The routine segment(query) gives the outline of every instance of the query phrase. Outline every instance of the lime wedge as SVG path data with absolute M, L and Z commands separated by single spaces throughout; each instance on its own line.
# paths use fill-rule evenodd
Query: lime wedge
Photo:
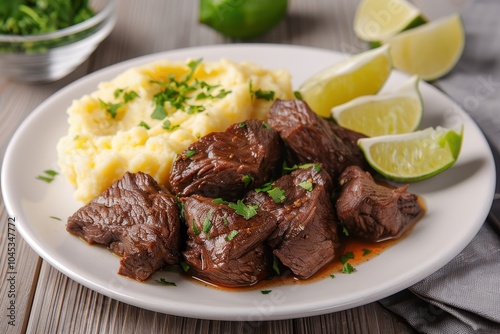
M 403 31 L 420 25 L 426 22 L 420 10 L 412 4 L 405 0 L 362 0 L 358 6 L 355 14 L 354 23 L 354 30 L 357 36 L 363 41 L 372 42 L 382 41 L 394 36 Z
M 332 107 L 342 104 L 358 96 L 374 94 L 378 92 L 385 82 L 389 75 L 392 69 L 392 64 L 389 52 L 389 47 L 385 45 L 376 49 L 363 52 L 352 56 L 312 76 L 305 80 L 298 90 L 304 101 L 319 115 L 323 117 L 330 117 Z
M 402 182 L 414 182 L 423 180 L 442 172 L 452 166 L 456 161 L 460 152 L 463 134 L 463 127 L 458 133 L 454 130 L 440 127 L 435 128 L 429 128 L 407 134 L 390 135 L 370 138 L 363 138 L 358 140 L 358 144 L 363 152 L 368 163 L 379 173 L 389 179 Z
M 364 134 L 370 137 L 383 135 L 407 133 L 414 131 L 419 127 L 423 113 L 423 101 L 418 86 L 419 80 L 418 76 L 414 76 L 402 84 L 397 89 L 375 95 L 364 96 L 356 98 L 344 104 L 337 106 L 332 109 L 332 116 L 337 123 L 341 126 Z
M 460 17 L 457 13 L 431 22 L 401 33 L 385 41 L 390 46 L 394 67 L 412 74 L 418 75 L 422 79 L 428 81 L 434 80 L 445 75 L 455 66 L 463 52 L 465 41 L 465 35 L 463 25 Z

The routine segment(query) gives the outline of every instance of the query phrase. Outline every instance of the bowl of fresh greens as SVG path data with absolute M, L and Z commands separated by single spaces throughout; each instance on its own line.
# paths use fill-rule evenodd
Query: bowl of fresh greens
M 48 82 L 60 79 L 72 72 L 89 57 L 112 30 L 116 21 L 114 0 L 0 0 L 0 77 L 25 82 Z

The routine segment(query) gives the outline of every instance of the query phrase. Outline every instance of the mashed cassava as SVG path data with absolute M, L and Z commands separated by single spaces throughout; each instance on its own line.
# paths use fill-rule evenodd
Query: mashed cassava
M 77 100 L 68 108 L 69 128 L 67 135 L 61 138 L 57 146 L 59 165 L 62 173 L 76 189 L 75 198 L 80 201 L 87 202 L 99 194 L 127 172 L 146 172 L 161 184 L 166 185 L 174 157 L 190 144 L 210 132 L 223 131 L 231 124 L 253 118 L 265 120 L 270 106 L 276 98 L 287 99 L 293 98 L 290 74 L 283 70 L 266 70 L 253 63 L 237 63 L 223 59 L 215 62 L 197 60 L 175 61 L 161 61 L 128 70 L 110 81 L 101 83 L 96 91 Z

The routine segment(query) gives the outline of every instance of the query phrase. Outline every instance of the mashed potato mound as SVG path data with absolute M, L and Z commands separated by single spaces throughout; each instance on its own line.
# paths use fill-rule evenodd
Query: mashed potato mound
M 166 185 L 174 158 L 189 145 L 210 132 L 223 131 L 231 124 L 253 118 L 265 120 L 269 109 L 274 99 L 291 99 L 293 95 L 290 75 L 287 71 L 267 70 L 253 63 L 237 63 L 224 59 L 216 62 L 188 60 L 184 61 L 161 61 L 128 70 L 110 81 L 101 83 L 96 91 L 73 102 L 68 111 L 69 129 L 67 135 L 61 138 L 57 146 L 59 165 L 62 173 L 76 189 L 74 198 L 85 203 L 98 195 L 115 181 L 122 177 L 126 171 L 135 172 L 141 171 L 149 174 L 160 184 Z

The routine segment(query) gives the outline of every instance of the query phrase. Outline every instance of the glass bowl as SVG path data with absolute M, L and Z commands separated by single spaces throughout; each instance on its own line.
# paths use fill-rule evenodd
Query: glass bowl
M 0 77 L 22 82 L 48 82 L 55 81 L 64 77 L 73 71 L 89 57 L 97 47 L 111 32 L 116 22 L 114 0 L 90 0 L 89 5 L 96 12 L 94 16 L 78 24 L 46 34 L 30 35 L 10 35 L 0 34 Z

